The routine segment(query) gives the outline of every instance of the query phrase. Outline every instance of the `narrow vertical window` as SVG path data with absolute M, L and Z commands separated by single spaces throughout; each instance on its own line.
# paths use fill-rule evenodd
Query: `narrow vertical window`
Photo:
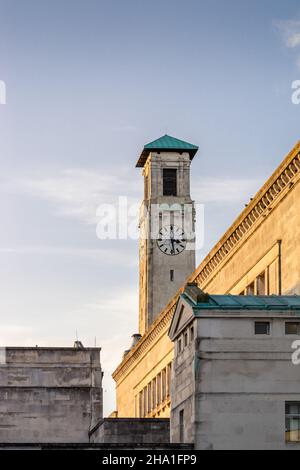
M 177 170 L 175 169 L 163 169 L 163 195 L 166 196 L 177 196 Z
M 148 179 L 148 175 L 145 175 L 144 180 L 144 199 L 147 200 L 149 196 L 149 190 L 148 183 L 149 185 Z
M 247 286 L 247 295 L 254 295 L 255 291 L 255 285 L 253 281 L 251 284 Z
M 161 374 L 158 374 L 157 379 L 157 405 L 158 407 L 161 403 Z
M 266 286 L 265 271 L 258 276 L 256 280 L 257 288 L 257 295 L 265 295 L 266 290 Z
M 173 282 L 174 280 L 174 271 L 172 268 L 170 271 L 170 281 Z
M 151 384 L 152 386 L 151 381 L 148 385 L 148 405 L 147 409 L 148 413 L 150 413 L 152 408 L 151 403 Z
M 180 443 L 184 443 L 184 410 L 181 410 L 179 414 L 179 429 L 180 439 Z
M 152 409 L 153 411 L 156 407 L 156 379 L 153 379 L 152 384 Z
M 168 364 L 167 369 L 167 397 L 171 396 L 170 395 L 171 378 L 171 364 L 172 363 Z
M 190 331 L 190 341 L 193 341 L 194 339 L 194 328 L 195 327 L 191 326 Z
M 143 393 L 142 390 L 139 394 L 139 417 L 143 417 Z
M 147 387 L 145 387 L 144 390 L 144 415 L 142 416 L 146 417 L 147 413 Z
M 164 402 L 166 399 L 166 390 L 167 386 L 166 381 L 167 377 L 166 376 L 166 369 L 163 369 L 162 374 L 162 401 Z
M 134 398 L 134 405 L 135 413 L 135 417 L 138 417 L 139 409 L 138 411 L 138 407 L 139 399 L 138 401 L 138 396 L 137 394 Z
M 286 423 L 285 428 L 285 438 L 286 442 L 300 442 L 300 402 L 286 402 L 285 407 L 285 419 Z

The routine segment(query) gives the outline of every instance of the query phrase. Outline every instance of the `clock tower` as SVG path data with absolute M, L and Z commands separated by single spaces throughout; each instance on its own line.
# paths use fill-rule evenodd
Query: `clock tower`
M 194 233 L 195 217 L 194 203 L 190 195 L 190 165 L 199 147 L 166 135 L 146 145 L 145 145 L 136 165 L 143 168 L 144 186 L 144 199 L 141 206 L 139 228 L 140 226 L 139 257 L 140 268 L 139 277 L 139 333 L 143 335 L 155 319 L 184 283 L 188 277 L 195 269 L 195 237 Z

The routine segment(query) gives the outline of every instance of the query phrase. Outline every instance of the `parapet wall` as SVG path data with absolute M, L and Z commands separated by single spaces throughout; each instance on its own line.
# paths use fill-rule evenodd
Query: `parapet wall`
M 153 419 L 149 418 L 145 419 L 139 418 L 134 418 L 130 419 L 124 418 L 106 418 L 99 422 L 90 435 L 90 439 L 92 443 L 128 444 L 132 445 L 137 444 L 170 444 L 170 419 Z
M 71 348 L 6 348 L 1 356 L 0 373 L 0 442 L 5 443 L 67 442 L 87 443 L 89 439 L 88 433 L 102 417 L 102 374 L 100 362 L 100 348 L 79 349 Z

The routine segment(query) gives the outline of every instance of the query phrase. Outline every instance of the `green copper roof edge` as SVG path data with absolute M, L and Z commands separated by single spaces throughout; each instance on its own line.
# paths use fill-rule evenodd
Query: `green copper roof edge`
M 173 137 L 166 134 L 165 135 L 145 145 L 144 148 L 145 150 L 157 148 L 168 149 L 181 149 L 194 150 L 198 150 L 199 147 L 195 145 L 174 137 Z
M 153 151 L 168 151 L 172 152 L 176 151 L 189 153 L 191 161 L 199 149 L 199 147 L 193 144 L 187 142 L 165 134 L 165 135 L 145 145 L 140 155 L 136 164 L 136 167 L 143 167 L 145 164 L 150 152 Z
M 191 306 L 195 314 L 200 310 L 211 310 L 215 309 L 222 310 L 257 310 L 278 311 L 282 310 L 291 311 L 300 311 L 300 296 L 262 296 L 262 298 L 269 298 L 275 299 L 278 297 L 279 303 L 282 298 L 282 300 L 290 298 L 292 299 L 296 297 L 299 298 L 299 305 L 287 304 L 284 303 L 275 305 L 269 304 L 238 304 L 240 303 L 233 304 L 223 305 L 216 302 L 215 298 L 230 297 L 234 299 L 235 298 L 243 297 L 244 299 L 248 296 L 223 295 L 214 295 L 210 296 L 210 300 L 215 303 L 195 303 L 188 297 L 184 293 L 179 296 L 182 298 Z M 255 296 L 249 296 L 251 298 L 258 299 L 261 297 Z

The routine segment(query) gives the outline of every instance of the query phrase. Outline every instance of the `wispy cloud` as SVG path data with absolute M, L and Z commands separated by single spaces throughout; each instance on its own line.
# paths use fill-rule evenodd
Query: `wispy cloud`
M 53 205 L 54 214 L 74 218 L 86 224 L 97 224 L 96 209 L 101 204 L 117 204 L 119 196 L 127 196 L 128 205 L 135 204 L 137 209 L 142 198 L 142 184 L 139 178 L 133 179 L 132 175 L 125 171 L 117 174 L 109 173 L 104 173 L 100 171 L 83 169 L 66 169 L 55 175 L 38 178 L 18 178 L 8 181 L 7 186 L 11 190 L 28 194 L 34 197 L 42 199 Z M 247 200 L 259 187 L 262 181 L 253 179 L 238 178 L 234 179 L 222 178 L 204 178 L 200 180 L 195 175 L 191 190 L 193 199 L 201 203 L 213 202 L 218 203 L 232 203 Z M 88 254 L 86 250 L 82 253 L 79 249 L 74 254 Z M 34 250 L 44 250 L 40 246 Z
M 247 202 L 252 195 L 260 188 L 263 180 L 257 179 L 231 179 L 223 178 L 225 179 L 213 178 L 204 178 L 200 183 L 197 179 L 197 184 L 193 184 L 192 197 L 199 203 L 231 203 L 244 201 Z
M 106 247 L 102 249 L 76 248 L 72 247 L 73 248 L 44 245 L 46 246 L 22 246 L 0 247 L 0 254 L 32 255 L 53 256 L 60 256 L 81 257 L 85 258 L 98 259 L 103 263 L 108 263 L 111 265 L 125 265 L 129 267 L 136 267 L 138 264 L 137 256 L 133 256 L 131 251 L 116 247 L 110 248 Z
M 296 59 L 296 64 L 300 69 L 300 51 L 299 53 L 300 45 L 300 20 L 296 20 L 277 20 L 273 22 L 275 26 L 281 35 L 283 41 L 286 47 L 290 49 L 296 50 L 298 55 Z
M 97 222 L 96 215 L 96 210 L 99 204 L 111 204 L 116 202 L 119 196 L 127 195 L 129 201 L 134 203 L 138 202 L 137 194 L 141 186 L 138 181 L 135 183 L 127 172 L 121 173 L 115 175 L 113 171 L 110 173 L 105 173 L 101 171 L 91 170 L 80 168 L 76 169 L 65 169 L 58 174 L 47 177 L 33 178 L 18 178 L 6 182 L 6 187 L 13 191 L 25 193 L 48 201 L 54 205 L 56 214 L 69 217 L 75 218 L 87 224 L 94 224 Z
M 281 34 L 285 44 L 288 48 L 294 48 L 300 46 L 300 20 L 276 20 L 274 23 L 276 27 L 277 27 Z

